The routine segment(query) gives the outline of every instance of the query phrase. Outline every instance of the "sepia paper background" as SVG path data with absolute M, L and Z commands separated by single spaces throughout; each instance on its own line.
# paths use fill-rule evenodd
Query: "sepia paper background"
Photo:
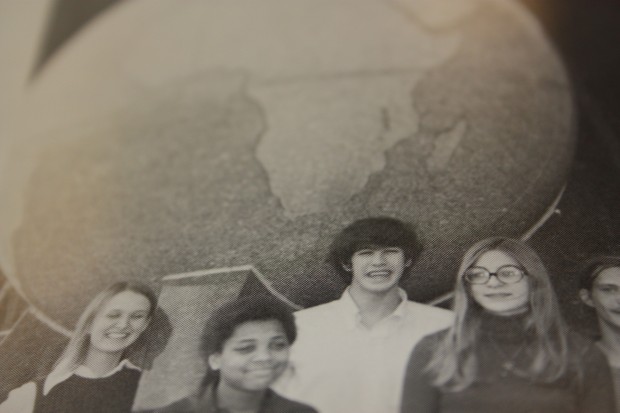
M 391 215 L 416 225 L 426 247 L 405 287 L 411 299 L 448 306 L 453 274 L 462 253 L 472 243 L 491 234 L 528 238 L 549 266 L 567 319 L 575 328 L 587 330 L 593 319 L 577 302 L 576 269 L 591 253 L 620 251 L 618 117 L 618 9 L 611 0 L 587 7 L 576 1 L 457 0 L 189 1 L 102 0 L 85 3 L 50 1 L 0 1 L 0 191 L 0 267 L 2 271 L 0 363 L 10 372 L 0 385 L 0 396 L 49 369 L 82 309 L 99 290 L 115 280 L 140 279 L 160 289 L 162 277 L 187 272 L 252 265 L 282 294 L 299 306 L 316 305 L 337 298 L 345 286 L 323 261 L 329 241 L 343 226 L 360 217 Z M 166 394 L 166 382 L 152 383 L 167 402 L 184 395 L 177 390 Z

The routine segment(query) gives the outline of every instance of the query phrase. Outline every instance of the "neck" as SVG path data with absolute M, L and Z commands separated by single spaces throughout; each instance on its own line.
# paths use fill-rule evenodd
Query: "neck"
M 601 319 L 599 319 L 599 325 L 602 337 L 599 343 L 600 346 L 608 358 L 611 365 L 615 367 L 620 367 L 620 328 Z
M 355 285 L 351 285 L 349 291 L 353 300 L 359 309 L 362 322 L 366 327 L 371 327 L 394 312 L 402 300 L 396 287 L 384 292 L 379 293 L 369 292 L 360 288 Z
M 528 322 L 529 318 L 529 314 L 524 312 L 510 316 L 502 315 L 482 310 L 480 313 L 480 331 L 494 337 L 504 339 L 510 341 L 514 340 L 519 342 L 525 339 L 528 335 L 533 334 Z
M 266 390 L 250 391 L 238 389 L 227 384 L 224 380 L 220 380 L 216 390 L 217 400 L 219 405 L 218 407 L 237 413 L 258 412 L 261 404 L 265 396 Z
M 122 352 L 104 352 L 96 349 L 91 346 L 89 349 L 83 364 L 91 370 L 95 374 L 98 376 L 103 376 L 115 368 L 119 364 Z

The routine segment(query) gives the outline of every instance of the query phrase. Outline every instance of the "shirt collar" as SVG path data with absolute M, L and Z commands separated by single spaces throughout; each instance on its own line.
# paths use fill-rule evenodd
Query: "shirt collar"
M 63 373 L 57 373 L 53 371 L 47 377 L 44 384 L 43 394 L 46 395 L 57 385 L 65 381 L 74 375 L 86 378 L 103 378 L 111 376 L 124 368 L 128 368 L 140 371 L 142 370 L 126 359 L 123 359 L 116 367 L 104 375 L 102 376 L 97 376 L 91 369 L 84 365 L 81 365 L 71 371 Z
M 340 306 L 348 326 L 352 328 L 356 327 L 360 320 L 360 310 L 350 294 L 350 287 L 347 287 L 339 300 Z M 401 299 L 401 301 L 395 310 L 388 316 L 385 318 L 403 319 L 406 315 L 408 298 L 406 293 L 402 288 L 398 288 L 398 293 Z

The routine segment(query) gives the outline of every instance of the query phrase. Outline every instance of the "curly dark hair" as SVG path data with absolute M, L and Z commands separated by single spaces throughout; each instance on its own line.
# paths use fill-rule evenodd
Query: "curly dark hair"
M 330 247 L 326 261 L 330 263 L 348 285 L 352 279 L 352 273 L 346 270 L 343 266 L 350 266 L 352 257 L 355 252 L 366 248 L 387 247 L 397 247 L 403 250 L 406 261 L 415 262 L 421 253 L 423 248 L 417 237 L 414 229 L 407 223 L 391 217 L 371 217 L 358 220 L 343 229 L 335 238 Z M 407 271 L 403 276 L 409 275 Z
M 227 302 L 216 309 L 207 321 L 202 335 L 201 346 L 201 353 L 208 365 L 208 356 L 222 351 L 224 344 L 234 333 L 236 328 L 240 325 L 247 322 L 273 320 L 279 321 L 290 344 L 295 341 L 297 334 L 294 317 L 290 308 L 285 304 L 272 297 L 264 295 L 256 295 L 243 297 Z M 202 383 L 201 392 L 204 392 L 209 385 L 219 380 L 219 372 L 208 367 Z

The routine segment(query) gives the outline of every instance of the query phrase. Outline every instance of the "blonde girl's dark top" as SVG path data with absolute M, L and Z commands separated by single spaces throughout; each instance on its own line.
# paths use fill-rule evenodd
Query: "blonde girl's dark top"
M 610 369 L 604 356 L 595 344 L 574 333 L 569 333 L 568 342 L 571 355 L 571 365 L 565 375 L 552 383 L 535 382 L 522 373 L 531 361 L 532 337 L 525 332 L 521 320 L 488 315 L 482 318 L 481 341 L 476 351 L 478 359 L 478 378 L 473 384 L 461 391 L 447 391 L 432 385 L 432 374 L 425 371 L 427 364 L 436 348 L 447 332 L 446 330 L 427 336 L 415 348 L 410 358 L 406 371 L 401 408 L 401 413 L 488 413 L 500 411 L 504 413 L 615 413 L 615 407 L 613 385 Z
M 219 407 L 216 395 L 211 386 L 204 393 L 203 397 L 194 396 L 188 397 L 156 411 L 153 413 L 229 413 L 229 410 Z M 258 413 L 318 413 L 315 409 L 307 405 L 282 397 L 272 390 L 268 388 Z
M 111 375 L 100 378 L 88 378 L 73 374 L 65 380 L 57 384 L 45 395 L 43 394 L 44 380 L 36 381 L 36 395 L 33 413 L 56 413 L 60 412 L 67 413 L 130 413 L 141 372 L 133 368 L 124 367 Z

